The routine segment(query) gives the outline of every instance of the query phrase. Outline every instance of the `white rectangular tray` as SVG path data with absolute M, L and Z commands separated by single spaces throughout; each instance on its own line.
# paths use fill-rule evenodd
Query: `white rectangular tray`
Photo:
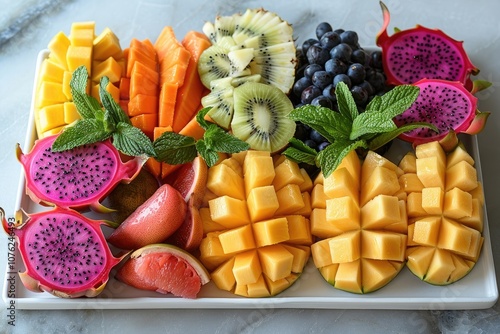
M 6 303 L 13 301 L 18 309 L 135 309 L 202 308 L 260 308 L 264 309 L 281 308 L 365 309 L 427 309 L 432 310 L 455 309 L 477 309 L 488 308 L 494 305 L 498 298 L 498 292 L 491 246 L 488 221 L 485 206 L 484 211 L 485 221 L 483 235 L 485 239 L 479 260 L 471 272 L 459 281 L 447 286 L 433 286 L 421 281 L 405 267 L 393 281 L 378 291 L 365 295 L 352 294 L 335 289 L 324 280 L 310 260 L 298 281 L 287 290 L 275 297 L 250 299 L 236 296 L 220 290 L 211 282 L 203 287 L 197 299 L 192 300 L 138 290 L 128 286 L 111 278 L 105 290 L 96 298 L 62 299 L 46 293 L 33 293 L 24 288 L 16 272 L 24 270 L 20 254 L 16 252 L 16 261 L 14 271 L 7 266 L 2 296 Z M 23 208 L 28 214 L 44 209 L 33 203 L 25 194 L 24 173 L 20 177 L 16 208 Z M 479 179 L 482 183 L 482 177 L 477 137 L 464 137 L 464 143 L 475 160 Z M 29 152 L 36 138 L 33 116 L 33 98 L 29 125 L 25 143 L 24 152 Z M 396 140 L 388 153 L 397 162 L 408 149 L 408 145 Z M 47 56 L 47 50 L 39 53 L 35 78 L 36 84 L 40 65 Z M 6 282 L 9 277 L 15 277 L 15 285 Z M 9 291 L 15 296 L 10 299 Z

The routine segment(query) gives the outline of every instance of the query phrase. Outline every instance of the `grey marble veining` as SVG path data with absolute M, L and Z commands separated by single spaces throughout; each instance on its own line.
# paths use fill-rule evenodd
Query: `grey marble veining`
M 276 12 L 293 25 L 298 43 L 313 35 L 317 22 L 326 21 L 338 26 L 358 31 L 361 45 L 373 45 L 375 35 L 382 21 L 378 1 L 347 0 L 295 1 L 197 1 L 193 0 L 175 1 L 149 0 L 122 1 L 80 0 L 10 1 L 0 0 L 0 27 L 0 190 L 0 205 L 12 215 L 21 169 L 15 159 L 14 148 L 16 143 L 24 143 L 37 53 L 46 46 L 51 37 L 61 29 L 68 33 L 72 21 L 96 20 L 96 32 L 108 26 L 119 36 L 123 45 L 127 45 L 133 37 L 155 39 L 163 26 L 172 25 L 179 37 L 192 29 L 200 30 L 205 20 L 212 20 L 216 14 L 230 14 L 251 7 L 263 7 Z M 401 333 L 500 333 L 500 307 L 498 303 L 494 307 L 484 310 L 446 311 L 411 310 L 407 311 L 383 310 L 324 310 L 302 309 L 194 310 L 92 310 L 36 311 L 16 310 L 16 327 L 7 325 L 9 312 L 5 304 L 0 309 L 0 333 L 126 333 L 148 332 L 171 333 L 185 332 L 224 333 Z M 458 3 L 452 0 L 411 2 L 398 0 L 386 0 L 393 16 L 391 27 L 409 28 L 418 23 L 431 27 L 438 27 L 458 39 L 465 40 L 465 47 L 476 65 L 481 68 L 480 78 L 493 82 L 493 87 L 479 95 L 479 109 L 493 111 L 486 129 L 479 137 L 480 150 L 493 251 L 498 275 L 500 251 L 496 240 L 500 240 L 500 209 L 496 203 L 500 196 L 500 179 L 496 174 L 500 167 L 500 157 L 497 145 L 500 140 L 500 118 L 495 113 L 500 103 L 500 64 L 496 59 L 500 51 L 500 22 L 498 18 L 500 3 L 494 0 L 481 0 Z M 6 238 L 0 238 L 0 265 L 2 277 L 6 262 Z

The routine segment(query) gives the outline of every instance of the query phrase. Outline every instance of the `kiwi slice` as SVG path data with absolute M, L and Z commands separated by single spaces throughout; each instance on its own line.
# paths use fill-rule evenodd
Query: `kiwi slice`
M 231 123 L 231 128 L 234 136 L 247 142 L 252 149 L 275 152 L 285 147 L 295 132 L 295 122 L 286 116 L 293 110 L 293 105 L 287 96 L 278 88 L 265 84 L 249 81 L 233 89 L 234 103 L 234 114 Z
M 293 39 L 293 30 L 290 24 L 282 19 L 275 13 L 261 9 L 249 9 L 242 14 L 238 13 L 231 16 L 218 16 L 213 24 L 208 22 L 203 26 L 203 31 L 212 42 L 213 46 L 204 51 L 200 59 L 199 68 L 200 77 L 205 87 L 209 88 L 212 80 L 229 76 L 236 78 L 257 75 L 261 75 L 261 82 L 276 86 L 285 93 L 289 92 L 294 83 L 296 59 L 296 51 Z
M 205 87 L 210 88 L 210 81 L 230 76 L 231 64 L 228 55 L 228 51 L 226 48 L 216 45 L 212 45 L 203 52 L 200 57 L 198 64 L 198 71 L 202 82 Z

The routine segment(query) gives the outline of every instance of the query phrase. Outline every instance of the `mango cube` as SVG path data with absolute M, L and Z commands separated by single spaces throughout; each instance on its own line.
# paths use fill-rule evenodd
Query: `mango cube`
M 444 202 L 444 211 L 447 217 L 455 219 L 459 219 L 465 217 L 470 217 L 472 214 L 472 195 L 458 188 L 453 188 L 445 193 Z
M 255 250 L 251 250 L 243 253 L 237 254 L 234 258 L 234 262 L 232 270 L 235 280 L 239 284 L 248 284 L 255 283 L 258 279 L 262 271 L 257 252 Z
M 352 262 L 359 259 L 361 256 L 361 231 L 357 230 L 358 231 L 353 231 L 344 233 L 340 235 L 326 240 L 329 240 L 328 245 L 329 245 L 331 258 L 333 263 L 341 263 Z
M 75 104 L 72 102 L 65 102 L 64 105 L 64 123 L 66 124 L 70 124 L 77 120 L 81 118 L 80 114 L 79 114 Z
M 273 186 L 261 186 L 263 187 L 253 188 L 249 194 L 247 200 L 248 211 L 252 222 L 256 222 L 265 219 L 271 218 L 279 207 L 279 203 Z
M 270 246 L 264 247 L 258 249 L 258 252 L 262 268 L 262 272 L 273 281 L 284 278 L 290 275 L 292 270 L 293 260 L 293 254 L 288 251 L 283 245 L 274 245 Z
M 365 181 L 361 191 L 361 194 L 359 202 L 360 206 L 364 206 L 365 204 L 376 196 L 381 194 L 386 195 L 394 195 L 400 188 L 400 186 L 397 174 L 392 170 L 388 168 L 380 166 L 376 166 L 371 173 L 368 179 Z
M 365 229 L 379 229 L 391 224 L 399 222 L 402 219 L 400 215 L 399 201 L 397 197 L 384 195 L 378 195 L 364 206 L 361 209 L 361 227 Z
M 61 126 L 66 124 L 64 121 L 64 104 L 60 103 L 61 104 L 54 104 L 46 106 L 39 110 L 39 131 L 44 132 Z
M 235 287 L 236 281 L 232 271 L 234 264 L 235 259 L 232 258 L 214 270 L 211 274 L 211 278 L 217 286 L 221 289 L 226 291 L 230 291 Z
M 252 224 L 253 231 L 255 240 L 257 247 L 262 247 L 275 244 L 289 240 L 290 236 L 289 237 L 288 223 L 287 219 L 283 217 L 278 218 L 257 222 Z
M 291 244 L 295 244 L 310 245 L 312 242 L 312 237 L 310 229 L 310 224 L 308 219 L 301 215 L 290 215 L 285 217 L 287 221 L 289 238 L 287 243 Z
M 298 185 L 296 184 L 288 184 L 276 192 L 276 194 L 279 204 L 279 206 L 275 213 L 277 216 L 281 215 L 285 215 L 292 214 L 298 210 L 304 207 L 304 201 Z
M 311 195 L 311 206 L 314 208 L 326 208 L 326 201 L 328 198 L 325 193 L 323 184 L 319 183 L 315 184 L 312 190 Z
M 350 196 L 344 196 L 344 197 L 328 199 L 326 202 L 326 222 L 333 225 L 336 230 L 347 231 L 360 228 L 360 210 L 358 205 L 356 201 Z
M 352 174 L 345 167 L 341 168 L 338 168 L 334 171 L 327 177 L 324 180 L 323 186 L 325 195 L 330 198 L 348 196 L 352 197 L 354 201 L 358 202 L 359 192 L 359 184 L 355 182 L 354 178 L 350 175 Z
M 51 40 L 48 45 L 48 49 L 50 50 L 50 59 L 52 59 L 64 69 L 68 69 L 67 60 L 66 56 L 68 51 L 68 49 L 71 43 L 68 37 L 62 32 L 58 32 Z
M 441 187 L 443 190 L 445 187 L 445 165 L 438 157 L 432 156 L 422 158 L 418 158 L 416 162 L 417 172 L 418 177 L 424 186 L 425 187 Z
M 272 183 L 277 191 L 278 191 L 286 185 L 295 184 L 299 185 L 303 183 L 304 179 L 300 170 L 298 164 L 288 159 L 286 159 L 275 168 L 275 177 Z
M 120 81 L 121 77 L 121 73 L 122 69 L 120 65 L 113 57 L 109 57 L 109 58 L 97 64 L 93 67 L 92 76 L 92 80 L 95 82 L 99 82 L 101 78 L 105 76 L 108 77 L 110 83 L 116 83 Z
M 241 227 L 235 228 L 222 233 L 218 235 L 220 242 L 221 246 L 225 254 L 229 254 L 254 249 L 256 246 L 253 235 L 251 225 L 246 225 Z
M 233 228 L 248 224 L 250 223 L 250 219 L 247 208 L 246 202 L 238 199 L 233 198 L 229 196 L 221 196 L 209 201 L 209 206 L 212 220 L 217 223 L 227 228 Z
M 444 199 L 444 190 L 440 187 L 430 187 L 422 189 L 422 208 L 427 214 L 434 215 L 440 215 L 443 213 Z
M 436 246 L 438 241 L 438 237 L 440 233 L 441 217 L 435 216 L 425 217 L 420 219 L 415 222 L 412 237 L 412 241 L 418 244 L 428 246 Z
M 218 164 L 218 165 L 211 167 L 208 172 L 207 181 L 207 189 L 211 191 L 218 196 L 229 196 L 241 200 L 245 200 L 246 198 L 244 189 L 245 187 L 243 179 L 231 168 L 224 164 Z
M 361 234 L 361 241 L 362 257 L 366 259 L 383 260 L 404 261 L 406 246 L 406 236 L 399 233 L 386 232 L 378 231 L 376 232 L 368 230 L 363 230 Z
M 67 69 L 73 73 L 79 66 L 86 66 L 87 73 L 91 73 L 92 47 L 88 46 L 78 46 L 70 45 L 67 50 L 66 57 Z
M 246 194 L 248 195 L 253 188 L 268 186 L 272 185 L 273 180 L 275 176 L 275 172 L 273 162 L 271 156 L 256 156 L 248 155 L 245 159 L 246 168 L 244 174 L 244 179 Z
M 110 57 L 112 57 L 118 60 L 123 57 L 123 52 L 118 38 L 111 29 L 106 28 L 93 40 L 93 44 L 94 60 L 104 60 Z
M 476 170 L 473 165 L 464 160 L 465 161 L 458 162 L 453 165 L 446 170 L 446 190 L 452 189 L 456 187 L 464 191 L 470 191 L 477 187 L 477 174 Z

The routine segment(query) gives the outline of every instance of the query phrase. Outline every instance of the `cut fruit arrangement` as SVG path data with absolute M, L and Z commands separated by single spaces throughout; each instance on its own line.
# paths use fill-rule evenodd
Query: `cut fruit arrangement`
M 49 43 L 49 56 L 42 63 L 35 89 L 34 116 L 38 139 L 29 154 L 16 150 L 26 176 L 26 192 L 35 203 L 54 208 L 24 217 L 19 210 L 15 224 L 9 225 L 1 209 L 4 230 L 17 239 L 26 270 L 20 275 L 27 290 L 46 291 L 60 297 L 96 296 L 104 289 L 112 268 L 117 267 L 115 278 L 134 288 L 195 299 L 203 286 L 211 280 L 217 288 L 239 296 L 257 298 L 277 295 L 299 280 L 309 261 L 318 269 L 318 274 L 335 288 L 362 295 L 385 287 L 406 267 L 424 282 L 436 285 L 448 285 L 466 276 L 478 261 L 483 244 L 484 196 L 472 156 L 465 149 L 456 134 L 475 134 L 482 130 L 489 113 L 478 111 L 476 93 L 490 84 L 470 77 L 478 73 L 460 44 L 442 32 L 419 26 L 388 36 L 389 12 L 381 2 L 384 23 L 376 42 L 382 49 L 367 53 L 359 44 L 355 31 L 332 28 L 326 21 L 318 24 L 315 35 L 296 48 L 292 26 L 274 13 L 256 8 L 229 16 L 220 16 L 178 41 L 171 26 L 166 26 L 154 41 L 132 39 L 129 46 L 123 50 L 116 35 L 108 28 L 95 37 L 93 22 L 73 23 L 69 37 L 60 31 Z M 392 142 L 404 140 L 414 146 L 399 162 L 391 161 L 382 156 Z M 89 219 L 86 214 L 88 208 L 111 217 L 111 221 Z M 407 54 L 411 54 L 411 71 L 407 71 Z M 114 230 L 103 234 L 101 224 Z M 455 62 L 447 62 L 450 52 Z

